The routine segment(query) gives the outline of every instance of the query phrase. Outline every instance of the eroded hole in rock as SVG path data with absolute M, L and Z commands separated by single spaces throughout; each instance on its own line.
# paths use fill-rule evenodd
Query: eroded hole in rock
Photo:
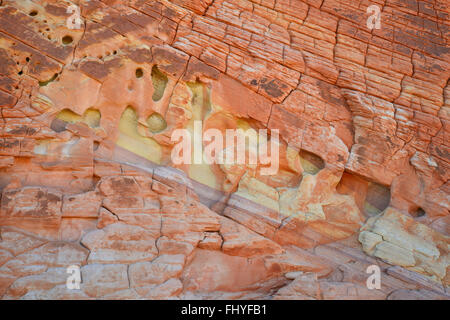
M 101 114 L 99 110 L 92 108 L 90 108 L 86 110 L 83 116 L 83 120 L 89 127 L 94 128 L 98 128 L 100 125 Z
M 136 78 L 140 78 L 143 77 L 143 72 L 142 68 L 137 68 L 135 72 Z
M 69 109 L 63 109 L 63 110 L 59 112 L 56 118 L 68 123 L 75 123 L 81 121 L 82 121 L 82 117 L 71 110 Z
M 32 10 L 29 14 L 31 16 L 35 16 L 39 13 L 35 10 Z
M 93 184 L 94 186 L 98 184 L 101 179 L 102 178 L 94 174 L 92 180 L 93 180 Z
M 423 208 L 419 207 L 415 209 L 409 211 L 410 215 L 415 218 L 419 218 L 425 216 L 426 214 L 425 210 Z
M 58 75 L 56 72 L 49 80 L 45 81 L 39 81 L 39 86 L 45 86 L 50 83 L 54 81 L 57 77 Z
M 64 109 L 58 113 L 56 117 L 52 122 L 51 127 L 54 131 L 59 132 L 64 131 L 68 123 L 73 123 L 82 122 L 86 124 L 91 128 L 96 128 L 100 126 L 101 115 L 99 110 L 93 108 L 89 108 L 84 112 L 83 116 L 81 116 L 69 109 Z
M 168 80 L 167 76 L 160 71 L 157 66 L 158 65 L 154 65 L 152 68 L 152 72 L 151 74 L 154 91 L 152 98 L 153 101 L 158 101 L 163 97 L 164 93 Z
M 81 117 L 69 109 L 65 109 L 61 111 L 60 111 L 55 118 L 51 123 L 50 128 L 56 132 L 61 132 L 65 130 L 66 130 L 67 124 L 70 123 L 74 123 L 78 121 L 81 121 Z
M 93 150 L 96 151 L 99 147 L 100 143 L 98 141 L 94 141 L 93 144 Z
M 380 184 L 373 182 L 369 182 L 367 188 L 367 193 L 366 198 L 364 204 L 364 210 L 366 214 L 371 215 L 375 215 L 381 212 L 389 206 L 390 201 L 390 197 L 391 197 L 389 188 Z
M 72 36 L 68 35 L 64 36 L 62 39 L 62 43 L 65 45 L 67 45 L 73 42 L 73 40 Z
M 205 116 L 211 111 L 211 107 L 210 94 L 209 89 L 204 84 L 199 81 L 194 82 L 190 82 L 186 83 L 190 90 L 192 94 L 191 103 L 194 120 L 204 120 Z
M 120 134 L 116 144 L 134 153 L 159 164 L 161 160 L 162 152 L 160 145 L 152 138 L 146 137 L 141 134 L 146 126 L 139 123 L 137 111 L 132 106 L 128 105 L 122 114 L 119 123 L 119 128 Z
M 310 174 L 315 174 L 325 167 L 324 162 L 322 158 L 310 152 L 303 150 L 301 150 L 299 154 L 300 156 L 300 161 L 304 171 Z
M 202 106 L 203 102 L 202 95 L 203 97 L 203 91 L 200 83 L 195 82 L 193 83 L 187 83 L 188 87 L 190 88 L 192 93 L 191 104 L 194 106 Z
M 157 133 L 162 131 L 167 128 L 167 124 L 163 116 L 156 112 L 152 113 L 147 119 L 147 122 L 149 130 L 153 133 Z
M 361 212 L 362 212 L 367 216 L 374 216 L 385 210 L 389 206 L 391 197 L 390 188 L 371 181 L 359 175 L 345 171 L 337 187 L 338 193 L 352 196 Z

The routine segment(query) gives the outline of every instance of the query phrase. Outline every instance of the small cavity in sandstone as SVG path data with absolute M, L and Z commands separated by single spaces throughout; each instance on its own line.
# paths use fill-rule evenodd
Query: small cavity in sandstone
M 138 120 L 138 114 L 132 105 L 128 105 L 122 114 L 119 123 L 119 128 L 120 134 L 117 143 L 120 146 L 141 156 L 154 162 L 159 163 L 161 158 L 161 147 L 154 139 L 141 135 L 143 125 Z
M 135 72 L 136 78 L 140 78 L 143 77 L 143 72 L 142 68 L 137 68 Z
M 411 216 L 413 216 L 415 218 L 419 218 L 425 216 L 426 213 L 424 209 L 420 207 L 414 210 L 410 211 Z
M 204 84 L 199 81 L 194 82 L 190 82 L 186 83 L 192 93 L 191 104 L 193 111 L 193 116 L 195 120 L 203 120 L 207 114 L 211 111 L 211 107 L 210 96 L 207 88 Z
M 83 121 L 87 124 L 92 128 L 96 128 L 100 126 L 100 123 L 101 115 L 99 110 L 91 108 L 90 108 L 86 110 L 83 116 Z
M 324 162 L 319 156 L 304 150 L 300 150 L 300 161 L 305 172 L 312 174 L 315 174 L 325 167 Z
M 152 74 L 151 72 L 153 86 L 154 88 L 154 92 L 152 98 L 154 102 L 158 101 L 163 97 L 164 93 L 168 80 L 167 76 L 159 70 L 157 66 L 155 64 L 152 68 Z
M 71 110 L 69 109 L 63 109 L 63 110 L 59 112 L 56 118 L 69 123 L 74 123 L 78 122 L 82 120 L 82 117 Z
M 58 74 L 56 72 L 49 80 L 45 81 L 39 81 L 39 86 L 45 86 L 51 82 L 52 82 L 57 78 Z
M 167 124 L 164 118 L 159 113 L 155 112 L 152 114 L 147 118 L 147 122 L 149 130 L 153 133 L 157 133 L 163 131 L 167 126 Z
M 55 119 L 52 123 L 52 130 L 59 132 L 65 130 L 65 125 L 62 124 L 61 121 L 65 123 L 73 123 L 82 122 L 86 124 L 92 128 L 96 128 L 100 126 L 101 115 L 99 110 L 93 108 L 89 108 L 84 112 L 83 116 L 81 116 L 69 109 L 64 109 L 58 113 Z
M 67 35 L 62 38 L 62 43 L 65 45 L 67 45 L 73 42 L 73 38 L 69 35 Z
M 367 214 L 371 215 L 375 215 L 381 212 L 389 206 L 391 194 L 389 188 L 374 182 L 370 182 L 368 185 L 367 194 L 364 205 L 364 209 Z

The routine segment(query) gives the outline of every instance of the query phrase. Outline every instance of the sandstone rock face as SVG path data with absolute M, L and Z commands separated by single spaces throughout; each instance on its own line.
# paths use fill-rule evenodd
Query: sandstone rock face
M 370 218 L 359 234 L 359 240 L 362 244 L 363 250 L 369 254 L 377 257 L 391 264 L 405 267 L 411 270 L 415 270 L 426 275 L 439 282 L 446 282 L 448 277 L 447 272 L 449 264 L 449 237 L 441 234 L 407 216 L 403 215 L 394 209 L 389 208 L 382 214 L 378 216 Z
M 395 1 L 355 3 L 343 0 L 281 0 L 267 1 L 245 0 L 82 0 L 77 2 L 81 20 L 73 20 L 66 2 L 57 0 L 2 0 L 0 6 L 0 297 L 4 299 L 449 299 L 450 271 L 450 138 L 450 9 L 447 1 Z M 211 130 L 225 138 L 230 129 L 246 133 L 249 143 L 244 146 L 245 162 L 234 161 L 222 163 L 207 161 L 208 140 L 194 138 Z M 190 136 L 187 145 L 194 148 L 182 156 L 200 161 L 179 162 L 174 159 L 180 145 L 174 137 L 181 129 Z M 380 7 L 380 29 L 368 29 L 366 8 L 374 4 Z M 380 288 L 368 286 L 369 268 L 375 265 L 380 269 Z M 220 152 L 226 156 L 242 147 L 237 136 L 237 144 L 218 143 Z M 79 270 L 79 288 L 69 288 L 70 268 Z M 271 173 L 273 161 L 257 161 L 264 147 L 278 164 Z

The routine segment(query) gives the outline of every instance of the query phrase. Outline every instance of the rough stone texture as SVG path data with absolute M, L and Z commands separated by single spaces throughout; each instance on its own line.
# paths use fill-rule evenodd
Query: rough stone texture
M 362 229 L 359 235 L 359 240 L 362 244 L 363 250 L 369 254 L 377 257 L 391 264 L 405 267 L 422 273 L 437 281 L 446 283 L 448 278 L 447 271 L 450 259 L 449 252 L 449 237 L 441 234 L 407 216 L 403 215 L 394 209 L 389 208 L 382 214 L 378 216 L 370 218 Z
M 78 30 L 66 26 L 68 2 L 57 0 L 2 0 L 0 10 L 0 298 L 9 299 L 449 299 L 450 271 L 450 169 L 450 8 L 447 1 L 249 0 L 80 0 L 82 24 Z M 259 145 L 275 141 L 273 130 L 279 130 L 280 166 L 275 175 L 264 175 L 264 164 L 175 164 L 170 157 L 176 143 L 170 139 L 175 129 L 193 130 L 195 121 L 202 121 L 203 130 L 214 128 L 225 134 L 225 129 L 269 129 L 270 133 Z M 368 30 L 366 8 L 373 3 L 381 7 L 381 29 Z M 81 290 L 66 289 L 67 266 L 81 266 Z M 375 264 L 381 268 L 381 290 L 367 289 L 367 267 Z

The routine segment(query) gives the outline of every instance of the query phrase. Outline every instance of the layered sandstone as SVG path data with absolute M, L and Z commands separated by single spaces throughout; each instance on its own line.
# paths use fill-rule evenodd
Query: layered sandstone
M 78 1 L 4 0 L 0 4 L 0 296 L 4 299 L 387 299 L 449 299 L 450 274 L 449 235 L 450 175 L 450 8 L 446 1 L 248 0 L 82 0 Z M 194 134 L 198 122 L 204 132 L 214 128 L 225 135 L 227 129 L 240 129 L 250 134 L 266 128 L 269 135 L 256 139 L 258 147 L 276 144 L 279 149 L 279 168 L 275 174 L 265 175 L 268 164 L 175 163 L 172 154 L 177 142 L 171 138 L 178 128 Z M 66 269 L 73 264 L 81 267 L 81 290 L 68 290 Z M 366 7 L 375 4 L 381 8 L 381 29 L 368 30 Z M 371 291 L 366 285 L 368 266 L 381 267 L 381 289 Z M 81 27 L 68 29 L 68 8 L 72 3 L 81 8 Z

